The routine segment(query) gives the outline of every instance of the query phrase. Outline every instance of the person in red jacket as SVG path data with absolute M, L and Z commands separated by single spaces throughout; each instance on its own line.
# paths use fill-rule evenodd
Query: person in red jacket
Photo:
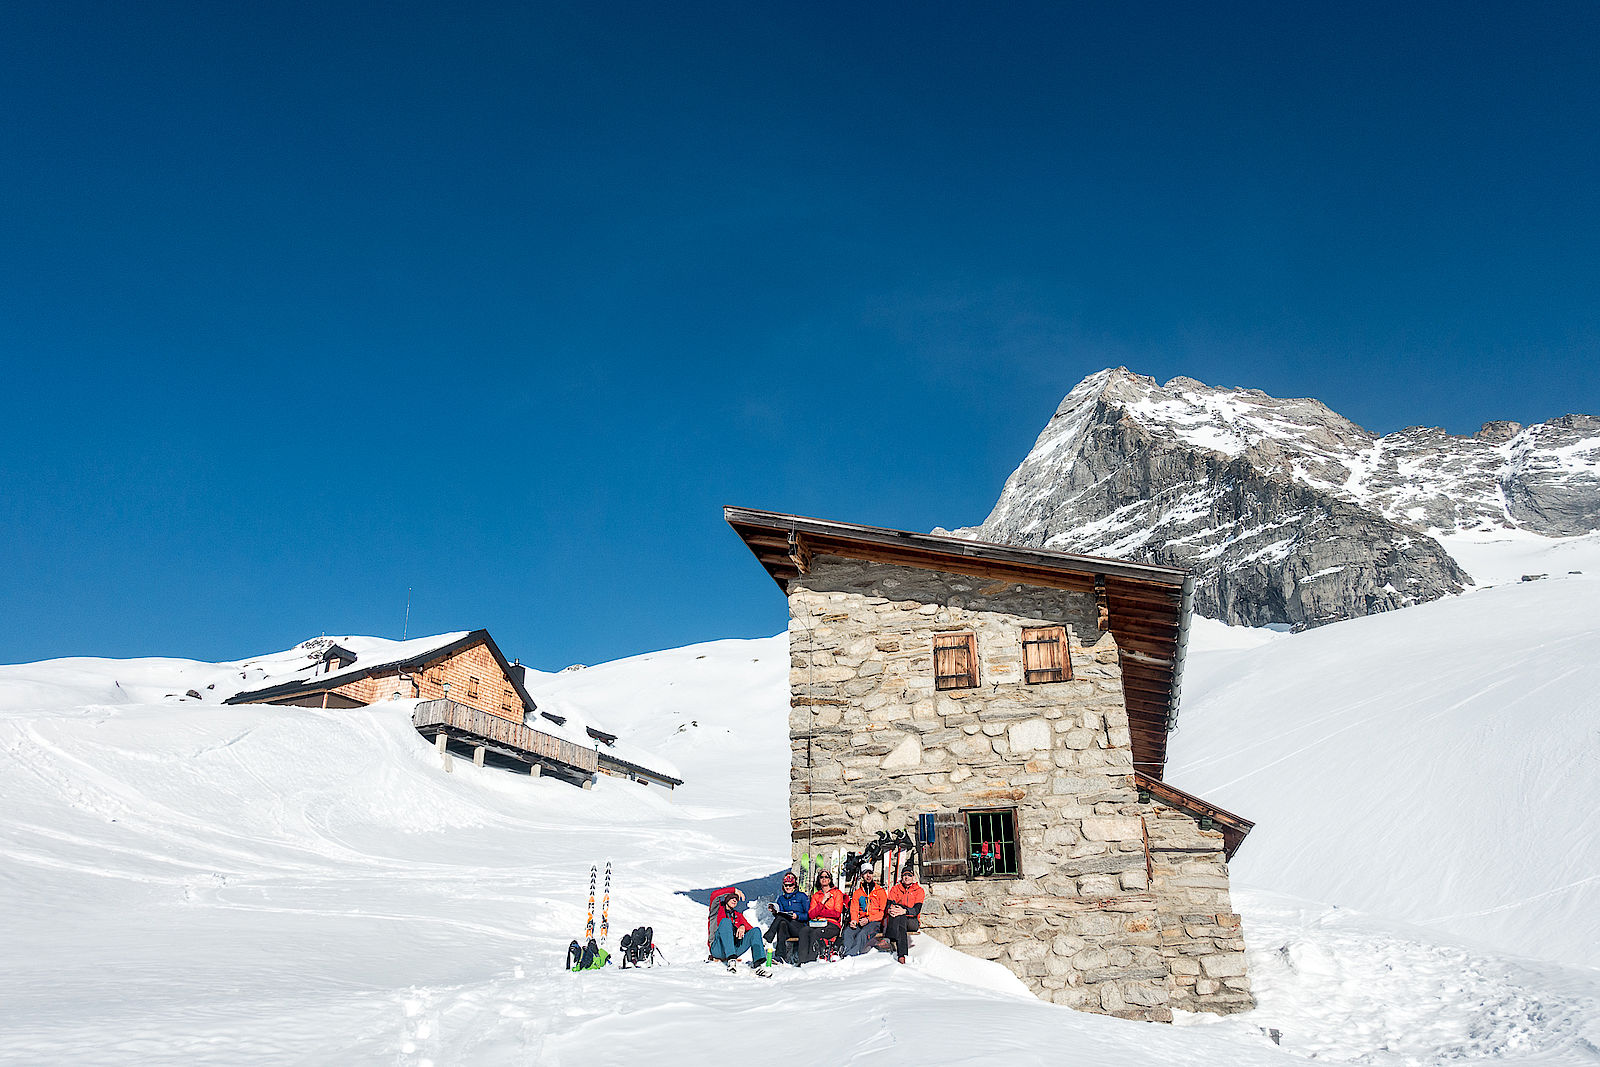
M 859 955 L 867 951 L 880 930 L 888 897 L 883 889 L 876 886 L 874 873 L 869 869 L 862 873 L 858 886 L 851 894 L 849 904 L 849 927 L 843 938 L 843 954 L 847 956 Z
M 815 961 L 821 954 L 823 941 L 839 938 L 845 901 L 842 893 L 834 884 L 830 873 L 824 869 L 817 876 L 810 900 L 809 921 L 802 947 L 802 963 Z
M 759 930 L 755 928 L 746 920 L 740 907 L 744 900 L 744 894 L 736 887 L 728 887 L 714 891 L 710 900 L 708 922 L 708 951 L 711 958 L 726 963 L 730 971 L 737 971 L 737 959 L 747 950 L 751 953 L 751 960 L 757 974 L 766 977 L 771 975 L 764 941 Z
M 917 882 L 915 872 L 909 868 L 903 871 L 899 884 L 888 892 L 884 926 L 884 936 L 891 944 L 899 963 L 905 964 L 909 945 L 909 932 L 919 928 L 919 917 L 926 893 Z

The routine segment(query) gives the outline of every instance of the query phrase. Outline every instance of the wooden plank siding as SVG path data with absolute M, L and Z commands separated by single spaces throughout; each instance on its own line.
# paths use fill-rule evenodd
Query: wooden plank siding
M 423 701 L 417 705 L 413 715 L 413 724 L 419 731 L 429 735 L 445 732 L 468 741 L 487 742 L 490 746 L 531 763 L 559 763 L 586 774 L 594 774 L 598 768 L 598 757 L 594 750 L 508 720 L 503 717 L 457 702 L 452 698 Z
M 359 678 L 335 687 L 332 692 L 367 704 L 389 698 L 398 689 L 402 697 L 432 700 L 445 698 L 443 683 L 450 683 L 450 700 L 519 724 L 526 718 L 520 697 L 507 712 L 503 708 L 505 691 L 515 692 L 510 682 L 484 643 L 477 643 L 421 668 L 405 671 L 411 681 L 403 682 L 392 673 L 376 677 Z M 473 678 L 478 678 L 477 697 L 469 697 Z

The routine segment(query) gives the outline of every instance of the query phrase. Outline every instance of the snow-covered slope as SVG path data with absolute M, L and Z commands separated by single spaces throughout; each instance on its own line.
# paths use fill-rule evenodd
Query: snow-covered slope
M 1172 740 L 1168 780 L 1259 822 L 1232 867 L 1240 881 L 1406 920 L 1515 952 L 1590 966 L 1600 959 L 1600 781 L 1600 580 L 1585 577 L 1506 586 L 1308 632 L 1246 650 L 1196 655 L 1186 675 L 1183 727 Z
M 755 641 L 729 640 L 657 652 L 590 667 L 547 674 L 529 671 L 526 687 L 542 707 L 576 708 L 586 715 L 602 715 L 607 727 L 672 762 L 686 783 L 675 795 L 691 803 L 709 792 L 727 822 L 720 832 L 726 859 L 758 873 L 771 873 L 774 842 L 783 843 L 788 835 L 788 635 Z M 743 852 L 728 851 L 737 841 Z M 780 848 L 778 863 L 787 855 Z
M 1469 438 L 1418 426 L 1379 438 L 1312 399 L 1280 399 L 1252 389 L 1220 389 L 1183 377 L 1164 384 L 1119 368 L 1092 374 L 1071 391 L 1005 485 L 992 512 L 981 526 L 957 532 L 986 540 L 1135 558 L 1187 567 L 1197 574 L 1200 612 L 1234 623 L 1316 625 L 1405 606 L 1461 591 L 1472 579 L 1439 543 L 1439 536 L 1484 536 L 1513 531 L 1550 537 L 1578 536 L 1600 530 L 1600 418 L 1573 414 L 1525 428 L 1513 423 L 1491 423 Z
M 770 983 L 703 965 L 703 909 L 673 891 L 768 874 L 787 857 L 786 640 L 722 641 L 529 680 L 536 698 L 591 714 L 679 764 L 689 784 L 673 793 L 604 777 L 592 792 L 458 761 L 449 775 L 409 724 L 409 701 L 350 711 L 216 705 L 211 697 L 240 667 L 169 661 L 65 661 L 0 668 L 0 915 L 0 1061 L 33 1064 L 700 1064 L 709 1056 L 801 1058 L 831 1064 L 1274 1064 L 1300 1058 L 1363 1063 L 1593 1063 L 1600 1054 L 1600 972 L 1512 956 L 1492 941 L 1571 960 L 1596 951 L 1593 897 L 1581 879 L 1596 868 L 1584 771 L 1595 760 L 1592 653 L 1558 667 L 1560 645 L 1595 638 L 1595 582 L 1551 579 L 1293 636 L 1198 625 L 1174 767 L 1176 780 L 1258 821 L 1235 866 L 1259 1009 L 1247 1015 L 1165 1028 L 1079 1014 L 1022 996 L 1007 972 L 921 939 L 905 968 L 882 956 L 779 973 Z M 566 942 L 581 934 L 589 864 L 613 859 L 612 937 L 650 922 L 671 964 L 653 971 L 572 975 L 560 970 Z

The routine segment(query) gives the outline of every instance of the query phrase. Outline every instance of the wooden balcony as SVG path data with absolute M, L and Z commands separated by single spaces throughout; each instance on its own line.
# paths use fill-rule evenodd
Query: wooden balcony
M 418 731 L 441 745 L 441 751 L 450 741 L 482 750 L 474 755 L 481 762 L 483 750 L 571 779 L 589 779 L 597 772 L 598 758 L 594 750 L 451 700 L 437 699 L 418 703 L 413 715 L 413 724 Z

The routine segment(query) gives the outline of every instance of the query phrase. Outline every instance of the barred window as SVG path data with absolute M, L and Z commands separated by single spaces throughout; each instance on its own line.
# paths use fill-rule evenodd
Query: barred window
M 971 632 L 936 634 L 934 638 L 935 689 L 942 690 L 974 688 L 978 685 L 977 659 L 975 634 Z
M 964 812 L 968 831 L 968 878 L 1014 877 L 1020 874 L 1016 825 L 1016 809 L 996 809 L 992 810 Z
M 1065 628 L 1061 626 L 1050 627 L 1024 628 L 1022 634 L 1024 681 L 1029 684 L 1035 684 L 1071 680 L 1070 657 L 1067 650 L 1067 640 Z
M 1017 808 L 1002 808 L 934 812 L 918 816 L 919 859 L 921 875 L 925 881 L 951 881 L 1020 877 L 1020 863 Z

